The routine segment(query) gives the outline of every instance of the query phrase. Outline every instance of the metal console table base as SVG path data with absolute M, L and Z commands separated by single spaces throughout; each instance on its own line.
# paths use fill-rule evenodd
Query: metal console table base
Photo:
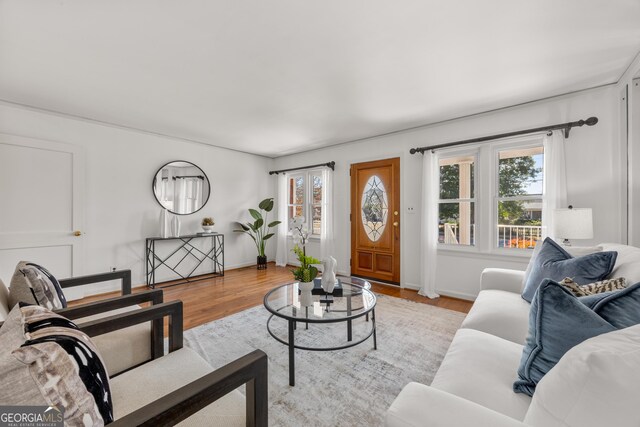
M 155 278 L 155 274 L 157 269 L 164 266 L 178 276 L 183 280 L 177 283 L 173 283 L 160 287 L 170 287 L 195 282 L 213 277 L 217 277 L 224 276 L 224 234 L 211 234 L 201 235 L 197 234 L 177 237 L 159 238 L 161 237 L 146 238 L 146 278 L 147 286 L 153 289 L 158 285 Z M 176 240 L 181 242 L 178 247 L 166 256 L 161 258 L 156 252 L 156 241 L 170 241 Z M 193 239 L 211 238 L 211 248 L 205 252 L 191 244 Z M 196 265 L 187 273 L 183 274 L 178 271 L 179 266 L 189 257 L 196 259 Z M 193 276 L 193 273 L 207 260 L 213 261 L 213 271 Z M 171 263 L 170 259 L 183 250 L 184 254 L 176 263 Z

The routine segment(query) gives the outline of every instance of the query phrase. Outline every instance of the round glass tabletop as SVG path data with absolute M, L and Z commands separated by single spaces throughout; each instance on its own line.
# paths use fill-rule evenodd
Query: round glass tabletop
M 362 316 L 368 313 L 376 306 L 376 296 L 369 290 L 371 286 L 367 281 L 358 278 L 338 277 L 340 285 L 335 288 L 332 294 L 326 294 L 320 289 L 314 289 L 312 299 L 312 306 L 301 306 L 298 282 L 283 285 L 273 289 L 264 296 L 264 304 L 266 309 L 276 316 L 291 320 L 297 320 L 312 323 L 327 323 L 344 321 Z

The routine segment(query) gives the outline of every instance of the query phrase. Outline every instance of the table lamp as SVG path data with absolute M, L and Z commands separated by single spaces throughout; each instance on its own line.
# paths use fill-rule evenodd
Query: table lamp
M 570 205 L 567 209 L 555 209 L 553 219 L 553 236 L 557 238 L 562 238 L 564 246 L 571 246 L 570 239 L 593 239 L 593 221 L 591 208 L 574 208 Z

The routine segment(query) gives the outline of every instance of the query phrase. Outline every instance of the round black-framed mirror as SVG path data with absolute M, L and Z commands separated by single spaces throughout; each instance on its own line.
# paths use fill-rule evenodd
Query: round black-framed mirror
M 153 179 L 152 190 L 156 199 L 160 206 L 177 215 L 189 215 L 199 211 L 205 206 L 209 199 L 211 191 L 209 179 L 202 169 L 196 165 L 190 162 L 181 160 L 169 162 L 158 169 Z

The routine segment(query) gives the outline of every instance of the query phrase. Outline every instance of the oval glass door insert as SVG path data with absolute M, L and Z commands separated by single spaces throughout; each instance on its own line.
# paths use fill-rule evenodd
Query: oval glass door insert
M 368 237 L 373 242 L 379 240 L 386 226 L 388 210 L 387 193 L 385 188 L 381 180 L 377 175 L 373 175 L 368 180 L 363 190 L 361 211 L 362 215 L 362 220 L 363 226 Z

